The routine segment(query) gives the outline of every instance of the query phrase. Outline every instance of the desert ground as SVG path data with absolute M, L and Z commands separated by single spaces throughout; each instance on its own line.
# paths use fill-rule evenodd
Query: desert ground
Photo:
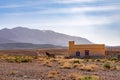
M 66 49 L 42 49 L 38 50 L 0 50 L 0 80 L 120 80 L 120 60 L 112 59 L 76 59 L 74 58 L 70 59 L 66 59 L 65 57 L 67 53 L 68 50 Z M 47 51 L 56 55 L 56 58 L 51 58 L 46 56 L 45 53 Z M 39 58 L 35 56 L 39 54 Z

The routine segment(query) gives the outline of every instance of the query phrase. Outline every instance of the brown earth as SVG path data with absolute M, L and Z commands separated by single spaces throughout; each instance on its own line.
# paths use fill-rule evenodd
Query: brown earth
M 37 54 L 36 51 L 44 55 L 45 52 L 47 51 L 51 53 L 58 54 L 62 55 L 62 56 L 54 59 L 55 58 L 48 58 L 44 56 L 40 57 L 39 58 L 32 61 L 33 62 L 22 63 L 18 63 L 14 62 L 12 63 L 2 60 L 0 62 L 0 80 L 78 80 L 85 75 L 91 75 L 96 76 L 100 79 L 98 80 L 119 80 L 120 78 L 120 61 L 118 60 L 113 60 L 113 61 L 105 59 L 67 59 L 63 58 L 63 55 L 63 54 L 66 55 L 65 53 L 67 53 L 67 49 L 57 49 L 59 50 L 53 49 L 44 49 L 40 50 L 14 50 L 6 51 L 1 50 L 0 53 L 1 55 L 5 54 L 5 53 L 10 55 L 14 55 L 18 54 L 23 56 L 25 55 L 29 56 L 33 55 L 32 56 Z M 105 68 L 104 65 L 106 62 L 110 63 L 110 68 Z
M 25 50 L 0 50 L 0 55 L 4 54 L 9 55 L 17 55 L 30 56 L 37 56 L 37 54 L 45 54 L 45 52 L 48 52 L 52 54 L 62 55 L 66 55 L 68 52 L 68 48 L 46 48 L 44 49 L 33 49 L 29 50 L 31 49 Z

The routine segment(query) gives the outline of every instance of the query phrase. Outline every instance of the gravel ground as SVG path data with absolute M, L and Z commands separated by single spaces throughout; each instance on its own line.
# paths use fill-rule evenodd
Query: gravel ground
M 0 62 L 0 80 L 74 80 L 68 76 L 68 75 L 73 73 L 85 75 L 95 75 L 100 77 L 100 80 L 120 80 L 120 70 L 107 70 L 101 69 L 93 71 L 88 71 L 80 70 L 75 68 L 67 69 L 62 69 L 60 68 L 58 63 L 56 62 L 55 61 L 52 65 L 52 67 L 43 65 L 41 61 L 34 61 L 30 63 L 12 63 L 4 62 Z M 59 73 L 56 77 L 52 78 L 48 77 L 48 73 L 51 71 L 58 71 Z M 120 66 L 120 62 L 117 62 L 116 65 Z M 87 62 L 89 63 L 84 63 L 87 64 L 93 64 L 91 63 Z M 101 67 L 102 65 L 98 63 Z

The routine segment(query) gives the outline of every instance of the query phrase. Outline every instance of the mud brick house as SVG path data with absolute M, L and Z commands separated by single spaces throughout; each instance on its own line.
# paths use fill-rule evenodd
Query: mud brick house
M 106 58 L 111 58 L 115 57 L 119 59 L 120 61 L 120 48 L 112 47 L 107 47 L 106 50 Z
M 75 44 L 74 41 L 69 41 L 69 56 L 71 57 L 84 58 L 88 58 L 92 57 L 96 58 L 105 57 L 105 45 L 103 44 Z

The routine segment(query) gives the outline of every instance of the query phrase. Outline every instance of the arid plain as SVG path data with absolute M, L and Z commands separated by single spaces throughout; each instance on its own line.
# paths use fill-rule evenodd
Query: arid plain
M 31 50 L 1 50 L 0 53 L 0 80 L 119 80 L 120 78 L 120 61 L 115 59 L 77 59 L 73 58 L 69 59 L 66 57 L 68 52 L 67 48 L 62 48 L 58 49 L 49 49 Z M 47 57 L 45 54 L 46 50 L 47 51 L 55 55 L 56 58 Z

